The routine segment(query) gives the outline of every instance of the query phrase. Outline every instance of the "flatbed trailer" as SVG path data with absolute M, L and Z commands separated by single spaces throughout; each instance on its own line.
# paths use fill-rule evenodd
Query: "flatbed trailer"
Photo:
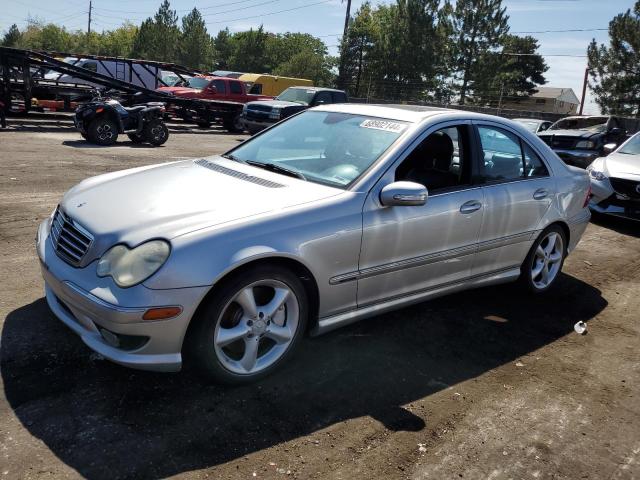
M 94 96 L 96 88 L 117 92 L 125 105 L 133 105 L 150 102 L 161 102 L 184 112 L 197 123 L 210 123 L 219 120 L 227 130 L 234 131 L 234 121 L 241 113 L 243 105 L 239 102 L 180 98 L 103 74 L 91 71 L 60 60 L 60 56 L 68 56 L 109 60 L 116 58 L 81 54 L 71 54 L 55 52 L 43 52 L 5 47 L 0 47 L 0 100 L 4 101 L 7 110 L 12 111 L 18 110 L 28 113 L 32 108 L 31 99 L 35 97 L 50 100 L 62 100 L 64 105 L 71 109 L 71 103 L 89 100 Z M 132 62 L 156 63 L 158 68 L 176 73 L 180 78 L 201 73 L 175 64 L 128 59 L 120 59 Z M 44 71 L 53 71 L 89 82 L 94 85 L 61 82 L 42 78 Z

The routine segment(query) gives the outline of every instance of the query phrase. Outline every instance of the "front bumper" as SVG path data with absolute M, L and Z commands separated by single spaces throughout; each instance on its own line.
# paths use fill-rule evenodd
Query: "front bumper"
M 57 256 L 48 237 L 50 218 L 40 224 L 36 240 L 38 254 L 45 283 L 46 298 L 52 312 L 65 324 L 80 337 L 87 346 L 115 363 L 134 368 L 159 371 L 179 371 L 182 363 L 182 344 L 189 323 L 197 307 L 207 291 L 207 287 L 155 290 L 139 285 L 125 289 L 117 287 L 111 279 L 96 277 L 94 262 L 83 268 L 73 268 Z M 156 321 L 142 321 L 142 316 L 147 309 L 162 306 L 182 306 L 182 313 L 174 318 Z M 135 339 L 133 347 L 113 346 L 113 337 L 125 339 Z
M 261 121 L 249 119 L 242 115 L 241 119 L 244 125 L 245 129 L 251 132 L 255 132 L 260 131 L 269 127 L 276 123 L 276 122 L 280 120 L 267 120 Z
M 566 164 L 586 169 L 595 159 L 602 155 L 598 151 L 586 150 L 573 150 L 557 149 L 553 148 L 554 151 Z
M 592 200 L 589 204 L 589 208 L 593 211 L 597 213 L 615 216 L 637 221 L 640 221 L 640 202 L 637 201 L 618 199 L 616 193 L 610 197 L 597 203 Z

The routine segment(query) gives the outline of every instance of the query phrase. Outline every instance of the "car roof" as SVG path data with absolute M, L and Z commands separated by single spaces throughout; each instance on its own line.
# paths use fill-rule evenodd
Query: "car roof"
M 470 118 L 479 118 L 484 117 L 488 119 L 495 119 L 496 117 L 458 110 L 436 107 L 412 105 L 374 104 L 365 104 L 350 103 L 346 104 L 330 104 L 313 108 L 316 110 L 329 111 L 339 113 L 346 113 L 370 116 L 402 121 L 417 123 L 429 117 L 442 114 L 456 114 Z
M 542 123 L 544 122 L 548 122 L 552 123 L 548 120 L 543 119 L 527 118 L 514 118 L 511 120 L 518 121 L 535 122 Z
M 328 91 L 333 92 L 346 93 L 342 90 L 334 89 L 321 87 L 307 86 L 290 86 L 292 87 L 288 87 L 288 89 L 300 89 L 316 91 Z

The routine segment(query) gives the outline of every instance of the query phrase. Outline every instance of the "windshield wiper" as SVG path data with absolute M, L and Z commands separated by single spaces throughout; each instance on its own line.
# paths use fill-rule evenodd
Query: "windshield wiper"
M 237 157 L 230 153 L 225 153 L 227 154 L 221 154 L 220 156 L 224 158 L 228 159 L 242 163 L 249 163 Z
M 244 163 L 273 172 L 282 174 L 294 177 L 306 181 L 306 177 L 298 171 L 272 163 L 266 163 L 250 160 L 244 161 Z

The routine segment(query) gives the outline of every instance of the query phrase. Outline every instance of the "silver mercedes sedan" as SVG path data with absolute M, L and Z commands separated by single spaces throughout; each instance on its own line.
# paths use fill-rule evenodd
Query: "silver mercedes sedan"
M 67 192 L 54 212 L 38 227 L 37 246 L 50 309 L 91 348 L 114 362 L 132 367 L 166 371 L 180 370 L 184 359 L 218 381 L 238 383 L 259 379 L 290 359 L 305 332 L 316 335 L 373 315 L 456 291 L 518 280 L 536 295 L 554 286 L 567 254 L 575 247 L 589 222 L 589 177 L 586 171 L 567 166 L 540 140 L 518 123 L 491 116 L 436 108 L 345 104 L 316 107 L 277 124 L 222 155 L 136 168 L 89 178 Z

